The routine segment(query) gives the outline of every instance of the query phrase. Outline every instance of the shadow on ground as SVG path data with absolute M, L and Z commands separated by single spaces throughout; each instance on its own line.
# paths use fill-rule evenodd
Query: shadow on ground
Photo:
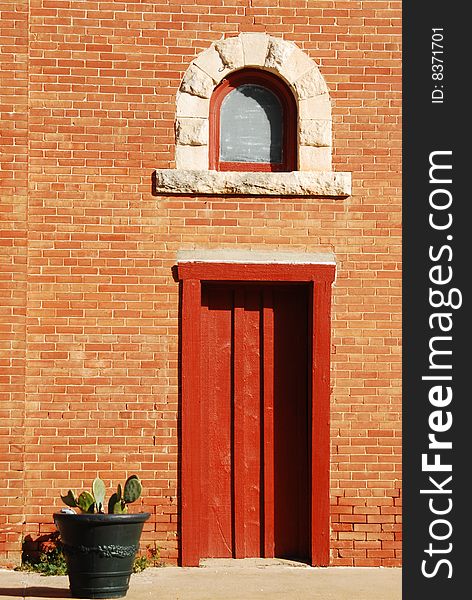
M 71 598 L 69 589 L 61 589 L 44 586 L 26 586 L 23 588 L 8 588 L 0 587 L 0 598 L 3 596 L 15 598 L 15 597 L 22 598 L 29 598 L 33 599 L 38 598 Z

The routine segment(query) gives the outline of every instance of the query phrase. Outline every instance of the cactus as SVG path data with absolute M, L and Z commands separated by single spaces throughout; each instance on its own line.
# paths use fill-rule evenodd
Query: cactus
M 65 496 L 61 496 L 62 501 L 68 506 L 73 508 L 78 506 L 77 503 L 76 493 L 71 490 L 69 490 L 67 494 Z
M 106 490 L 104 482 L 98 477 L 93 481 L 92 488 L 93 494 L 95 502 L 97 508 L 97 512 L 102 513 L 104 512 L 103 508 L 105 499 Z
M 77 500 L 77 504 L 82 512 L 93 513 L 95 512 L 95 501 L 94 497 L 91 493 L 87 491 L 83 491 L 79 496 Z
M 123 494 L 123 498 L 126 504 L 134 502 L 140 497 L 142 490 L 142 486 L 140 481 L 136 475 L 132 475 L 126 480 Z
M 117 492 L 113 493 L 109 500 L 108 507 L 108 512 L 111 514 L 118 514 L 123 512 L 121 503 L 122 499 L 122 489 L 120 484 L 118 483 Z
M 84 491 L 77 497 L 75 491 L 69 490 L 65 496 L 61 496 L 62 501 L 68 506 L 74 508 L 79 508 L 82 513 L 104 513 L 105 497 L 106 490 L 104 482 L 97 476 L 92 485 L 92 492 Z M 142 489 L 142 485 L 139 479 L 136 475 L 131 475 L 126 481 L 123 489 L 119 483 L 116 492 L 112 494 L 108 502 L 108 513 L 113 514 L 123 514 L 128 512 L 128 504 L 136 501 L 141 495 Z
M 109 502 L 109 513 L 114 514 L 125 514 L 127 511 L 127 507 L 123 500 L 117 500 L 116 494 L 113 494 Z
M 127 505 L 137 500 L 141 496 L 142 486 L 140 480 L 136 475 L 132 475 L 125 482 L 124 490 L 122 491 L 121 485 L 119 485 L 116 493 L 111 496 L 108 507 L 109 513 L 120 514 L 127 513 L 128 511 Z

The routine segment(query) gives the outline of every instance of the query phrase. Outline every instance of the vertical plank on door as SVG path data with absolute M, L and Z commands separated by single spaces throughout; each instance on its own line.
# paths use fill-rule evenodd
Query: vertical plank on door
M 201 315 L 202 329 L 202 459 L 201 477 L 202 483 L 201 518 L 202 555 L 208 557 L 232 557 L 232 504 L 231 491 L 232 487 L 231 458 L 231 400 L 232 396 L 231 365 L 232 308 L 233 300 L 232 289 L 227 286 L 202 286 L 202 311 Z
M 263 294 L 262 340 L 263 370 L 263 398 L 262 421 L 263 434 L 262 447 L 263 481 L 263 526 L 264 530 L 263 551 L 263 556 L 267 558 L 274 558 L 274 424 L 274 329 L 273 294 L 270 288 L 264 287 Z
M 307 421 L 307 325 L 307 289 L 301 286 L 278 288 L 274 293 L 274 335 L 275 339 L 274 356 L 274 491 L 275 498 L 274 511 L 274 543 L 276 556 L 288 558 L 306 558 L 309 553 L 308 533 L 309 525 L 309 512 L 307 458 L 309 445 Z
M 261 440 L 260 421 L 260 394 L 261 388 L 260 359 L 260 324 L 261 318 L 260 301 L 261 295 L 259 289 L 236 288 L 235 295 L 234 320 L 234 526 L 235 558 L 241 558 L 260 555 L 261 546 L 260 475 L 260 444 Z
M 242 366 L 244 354 L 244 340 L 241 334 L 244 326 L 244 291 L 236 288 L 234 300 L 233 354 L 233 477 L 234 558 L 242 558 L 246 556 L 244 523 L 245 505 L 244 497 L 245 479 L 244 458 L 245 454 L 244 417 L 244 375 Z

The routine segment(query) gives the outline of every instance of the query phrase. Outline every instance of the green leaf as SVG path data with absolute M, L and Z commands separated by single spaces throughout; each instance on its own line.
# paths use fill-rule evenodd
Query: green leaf
M 114 493 L 110 498 L 108 504 L 108 513 L 113 514 L 121 514 L 125 512 L 126 506 L 123 501 L 119 498 L 117 493 Z
M 78 506 L 77 501 L 75 494 L 76 493 L 71 490 L 69 490 L 65 496 L 61 496 L 62 501 L 68 506 L 73 508 Z
M 126 481 L 124 488 L 124 501 L 127 503 L 131 503 L 136 501 L 140 497 L 142 490 L 142 486 L 140 481 L 136 475 L 131 475 Z
M 78 498 L 77 503 L 82 512 L 94 513 L 95 508 L 95 503 L 93 495 L 87 491 L 83 491 Z
M 92 489 L 95 502 L 98 512 L 103 512 L 106 490 L 104 482 L 98 477 L 93 481 Z

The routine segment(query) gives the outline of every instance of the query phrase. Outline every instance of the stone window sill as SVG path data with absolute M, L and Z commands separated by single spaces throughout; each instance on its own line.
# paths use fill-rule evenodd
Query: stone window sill
M 159 195 L 190 194 L 211 195 L 303 196 L 344 198 L 351 195 L 351 172 L 318 171 L 268 172 L 229 172 L 206 170 L 160 169 L 155 171 L 154 186 L 154 194 Z

